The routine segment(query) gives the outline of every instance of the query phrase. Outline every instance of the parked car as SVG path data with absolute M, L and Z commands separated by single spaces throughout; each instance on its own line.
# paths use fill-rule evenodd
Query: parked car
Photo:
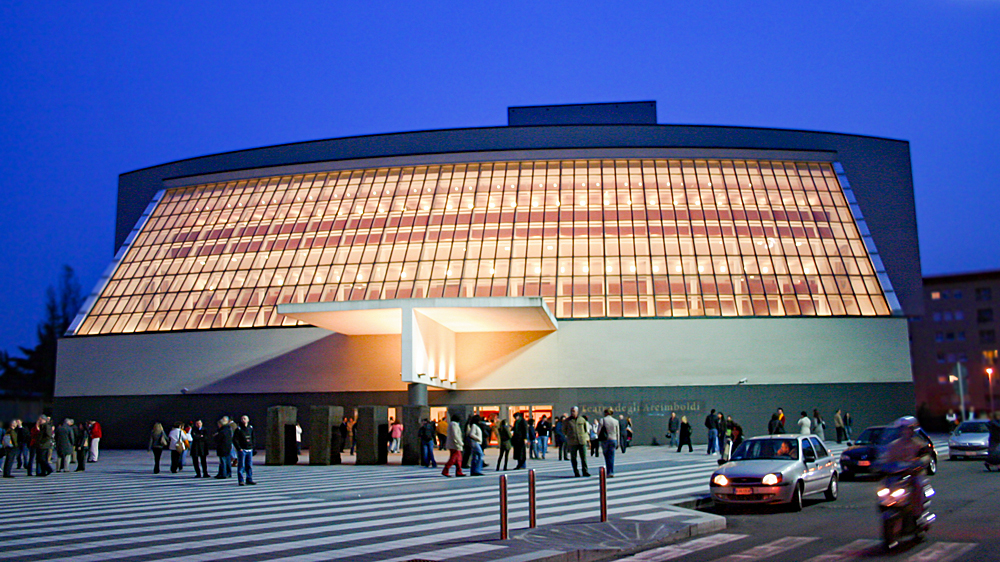
M 877 474 L 878 470 L 874 466 L 878 453 L 878 445 L 883 439 L 886 426 L 872 426 L 862 431 L 857 440 L 850 443 L 848 448 L 842 452 L 840 457 L 841 471 L 841 479 L 846 480 L 858 474 Z M 926 459 L 925 470 L 928 475 L 936 474 L 938 458 L 937 453 L 932 440 L 922 428 L 917 428 L 916 437 L 925 444 L 919 453 Z
M 989 437 L 988 420 L 969 420 L 961 423 L 954 431 L 949 439 L 949 459 L 954 460 L 960 458 L 985 458 L 988 454 Z
M 823 493 L 828 501 L 836 500 L 839 492 L 839 465 L 820 438 L 814 435 L 801 435 L 783 434 L 757 437 L 746 440 L 732 454 L 729 462 L 719 467 L 713 474 L 710 480 L 711 495 L 716 504 L 722 506 L 741 504 L 778 504 L 787 503 L 793 511 L 802 510 L 804 497 Z

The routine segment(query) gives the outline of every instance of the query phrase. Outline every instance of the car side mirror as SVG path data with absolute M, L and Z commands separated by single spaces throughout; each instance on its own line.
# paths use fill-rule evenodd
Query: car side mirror
M 810 450 L 808 450 L 804 452 L 804 458 L 805 462 L 815 462 L 816 460 L 816 456 L 814 452 Z

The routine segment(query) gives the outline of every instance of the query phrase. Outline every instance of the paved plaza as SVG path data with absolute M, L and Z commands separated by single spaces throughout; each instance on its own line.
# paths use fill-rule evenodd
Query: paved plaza
M 399 455 L 391 455 L 389 466 L 307 466 L 263 466 L 263 454 L 257 454 L 254 472 L 259 485 L 238 487 L 235 480 L 195 479 L 190 464 L 181 472 L 152 474 L 151 453 L 144 451 L 103 451 L 99 463 L 88 465 L 85 472 L 55 473 L 45 478 L 18 476 L 0 482 L 0 512 L 9 520 L 31 514 L 26 525 L 8 526 L 0 530 L 0 560 L 99 562 L 114 560 L 201 561 L 205 560 L 301 562 L 327 560 L 489 560 L 524 561 L 551 558 L 582 548 L 613 551 L 721 528 L 723 518 L 678 507 L 706 497 L 708 476 L 717 465 L 715 457 L 700 453 L 674 453 L 663 447 L 635 447 L 617 458 L 615 478 L 608 480 L 609 525 L 599 523 L 599 459 L 589 458 L 591 478 L 573 478 L 570 462 L 555 460 L 555 450 L 544 460 L 528 461 L 537 474 L 538 529 L 528 530 L 527 471 L 509 471 L 511 540 L 499 541 L 498 473 L 494 472 L 496 450 L 487 449 L 487 461 L 494 463 L 483 477 L 443 478 L 437 469 L 398 465 Z M 436 453 L 443 465 L 444 452 Z

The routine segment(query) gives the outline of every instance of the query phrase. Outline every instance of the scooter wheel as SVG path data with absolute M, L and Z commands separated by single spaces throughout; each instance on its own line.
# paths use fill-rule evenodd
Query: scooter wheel
M 898 527 L 901 527 L 901 521 L 898 519 L 884 519 L 882 523 L 882 534 L 884 546 L 888 550 L 892 550 L 899 544 L 898 537 Z

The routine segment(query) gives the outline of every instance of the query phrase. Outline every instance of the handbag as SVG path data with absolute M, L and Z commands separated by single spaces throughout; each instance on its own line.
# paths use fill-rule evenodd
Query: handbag
M 606 425 L 605 426 L 602 422 L 601 428 L 598 434 L 598 440 L 602 442 L 608 441 L 608 433 Z

